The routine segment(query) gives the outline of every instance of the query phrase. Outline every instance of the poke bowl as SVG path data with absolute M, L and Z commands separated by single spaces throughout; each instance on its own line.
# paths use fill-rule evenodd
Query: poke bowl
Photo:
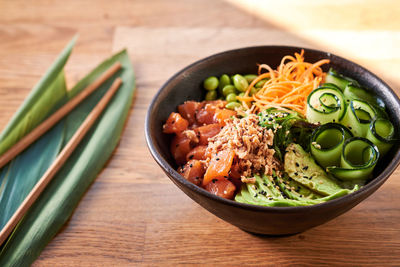
M 187 195 L 210 212 L 229 223 L 246 231 L 259 234 L 276 235 L 284 235 L 298 233 L 327 222 L 351 209 L 376 191 L 389 177 L 395 170 L 400 161 L 400 149 L 396 138 L 400 123 L 400 117 L 396 111 L 400 110 L 400 99 L 387 84 L 371 72 L 357 64 L 331 53 L 299 47 L 279 46 L 259 46 L 232 50 L 216 54 L 200 60 L 188 66 L 171 77 L 160 89 L 153 99 L 148 109 L 145 124 L 145 135 L 148 147 L 154 159 L 173 183 Z M 192 166 L 188 161 L 193 155 L 180 162 L 171 149 L 174 135 L 168 133 L 167 127 L 177 128 L 167 124 L 171 114 L 179 115 L 177 107 L 188 101 L 204 102 L 205 97 L 210 99 L 210 92 L 224 96 L 222 90 L 211 84 L 209 77 L 221 77 L 227 75 L 234 86 L 238 74 L 256 73 L 260 66 L 268 65 L 272 76 L 277 73 L 284 57 L 289 55 L 304 56 L 306 61 L 311 63 L 320 62 L 319 70 L 327 80 L 326 73 L 332 73 L 333 77 L 343 78 L 350 83 L 344 86 L 357 84 L 361 88 L 366 88 L 376 102 L 385 112 L 385 122 L 390 124 L 393 142 L 385 149 L 364 137 L 359 137 L 358 132 L 351 127 L 351 117 L 345 127 L 340 126 L 337 118 L 349 117 L 352 111 L 362 123 L 369 119 L 378 125 L 378 117 L 366 114 L 367 118 L 361 119 L 365 114 L 360 111 L 364 101 L 358 99 L 350 100 L 334 95 L 338 90 L 330 79 L 328 83 L 316 85 L 304 98 L 308 109 L 304 108 L 304 114 L 298 114 L 302 121 L 307 117 L 311 122 L 306 122 L 309 127 L 309 145 L 303 150 L 300 145 L 287 147 L 281 150 L 281 163 L 276 166 L 285 166 L 290 154 L 304 158 L 311 157 L 310 161 L 318 170 L 330 172 L 329 177 L 340 182 L 341 187 L 329 194 L 319 187 L 327 185 L 316 177 L 297 178 L 297 167 L 307 170 L 309 166 L 292 159 L 294 171 L 286 171 L 288 180 L 282 181 L 284 177 L 274 173 L 280 168 L 269 170 L 273 189 L 269 189 L 266 166 L 251 179 L 239 178 L 239 184 L 230 191 L 224 186 L 225 193 L 233 193 L 224 199 L 213 186 L 223 180 L 224 184 L 231 180 L 231 169 L 227 175 L 207 175 L 212 164 L 218 164 L 220 157 L 209 158 L 201 179 L 192 180 L 185 176 L 186 170 L 184 164 Z M 337 128 L 329 131 L 349 132 L 349 136 L 340 141 L 343 147 L 335 149 L 342 155 L 336 163 L 325 163 L 331 154 L 318 156 L 323 149 L 317 143 L 321 131 L 331 124 Z M 245 118 L 256 118 L 261 126 L 261 121 L 271 115 L 260 108 L 255 112 L 249 107 L 258 100 L 249 94 L 250 88 L 256 84 L 249 79 L 241 99 L 239 96 L 231 110 L 241 112 L 244 105 L 248 105 L 247 110 L 235 123 Z M 353 162 L 357 169 L 349 170 L 349 164 L 343 154 L 352 143 L 354 147 L 362 146 L 361 162 Z M 324 119 L 308 113 L 312 105 L 312 94 L 318 95 L 319 113 L 337 114 L 336 120 L 331 117 Z M 229 136 L 228 125 L 233 129 L 238 127 L 232 124 L 235 119 L 231 116 L 220 128 Z M 295 187 L 302 188 L 306 178 L 304 192 L 312 192 L 304 202 L 302 191 L 297 191 Z M 273 149 L 274 144 L 270 141 L 262 140 L 264 150 Z M 210 143 L 219 141 L 217 137 L 207 138 L 207 151 L 211 150 Z M 268 132 L 277 135 L 277 131 L 281 126 L 277 125 Z M 321 87 L 325 88 L 325 93 L 319 94 L 310 92 L 321 91 Z M 325 105 L 323 101 L 332 101 L 338 104 Z M 370 127 L 359 126 L 362 131 L 369 131 Z M 274 188 L 278 190 L 278 196 L 271 193 Z M 235 164 L 234 152 L 230 164 Z M 353 179 L 355 175 L 360 175 L 361 180 Z M 292 116 L 292 108 L 285 116 Z M 266 179 L 255 185 L 258 179 Z M 278 158 L 276 147 L 274 159 Z M 254 171 L 253 165 L 247 172 Z M 197 122 L 189 123 L 195 127 Z M 289 129 L 284 136 L 290 134 Z M 350 110 L 347 114 L 343 109 Z M 223 101 L 225 106 L 229 103 Z M 271 142 L 267 147 L 266 142 Z

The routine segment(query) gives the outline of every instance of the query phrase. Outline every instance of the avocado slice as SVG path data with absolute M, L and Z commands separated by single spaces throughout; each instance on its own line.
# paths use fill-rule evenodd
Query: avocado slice
M 279 207 L 302 206 L 312 205 L 317 204 L 343 196 L 353 191 L 346 189 L 342 189 L 331 195 L 324 197 L 320 197 L 320 195 L 306 188 L 287 177 L 265 176 L 261 177 L 255 174 L 256 182 L 253 184 L 243 184 L 241 190 L 235 195 L 235 201 L 243 203 L 264 206 Z M 290 189 L 295 185 L 299 187 L 298 191 L 296 186 L 295 190 Z
M 338 193 L 339 191 L 344 190 L 334 180 L 330 178 L 322 168 L 318 165 L 310 154 L 304 151 L 300 145 L 292 143 L 286 149 L 286 153 L 284 159 L 284 170 L 292 179 L 313 191 L 324 196 L 327 196 Z
M 323 196 L 317 193 L 312 191 L 306 187 L 305 187 L 291 178 L 285 173 L 284 174 L 280 179 L 279 187 L 280 186 L 282 191 L 291 199 L 299 200 L 310 199 L 315 199 L 322 198 Z

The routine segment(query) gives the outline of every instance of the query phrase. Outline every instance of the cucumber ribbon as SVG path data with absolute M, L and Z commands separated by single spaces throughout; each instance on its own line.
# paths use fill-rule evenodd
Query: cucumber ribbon
M 335 165 L 336 167 L 339 161 L 337 156 L 344 142 L 343 133 L 346 132 L 347 138 L 350 137 L 348 132 L 351 131 L 351 136 L 362 137 L 367 139 L 377 146 L 381 156 L 385 155 L 396 141 L 394 138 L 395 134 L 395 129 L 384 110 L 384 105 L 382 101 L 367 90 L 366 90 L 353 80 L 344 76 L 337 74 L 334 70 L 330 70 L 326 80 L 328 82 L 312 91 L 308 97 L 307 102 L 307 110 L 306 117 L 310 122 L 322 124 L 339 123 L 346 128 L 341 129 L 338 125 L 321 128 L 315 135 L 313 142 L 323 142 L 324 148 L 318 149 L 312 145 L 312 152 L 319 157 L 318 163 L 324 167 Z M 333 143 L 338 144 L 335 147 Z
M 309 95 L 307 99 L 307 107 L 306 116 L 309 121 L 313 123 L 319 123 L 324 124 L 330 122 L 337 122 L 342 119 L 345 113 L 346 109 L 345 99 L 343 93 L 338 87 L 333 84 L 324 84 L 324 85 L 312 91 Z
M 354 137 L 350 130 L 340 124 L 334 123 L 328 123 L 317 128 L 313 133 L 311 139 L 311 153 L 319 164 L 325 168 L 327 172 L 332 174 L 337 178 L 344 181 L 349 180 L 353 180 L 368 179 L 374 168 L 379 158 L 380 153 L 378 147 L 369 140 L 363 137 Z

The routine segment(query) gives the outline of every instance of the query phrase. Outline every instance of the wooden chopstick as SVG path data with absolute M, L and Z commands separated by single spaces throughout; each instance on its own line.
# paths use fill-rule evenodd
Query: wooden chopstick
M 21 204 L 17 210 L 9 220 L 0 233 L 0 245 L 5 241 L 17 224 L 36 200 L 45 188 L 75 149 L 97 119 L 122 83 L 122 79 L 117 78 L 107 92 L 87 117 L 51 165 L 37 183 Z
M 46 132 L 52 127 L 67 114 L 73 109 L 83 100 L 98 88 L 102 84 L 117 72 L 121 68 L 121 64 L 118 62 L 113 65 L 105 72 L 91 84 L 85 88 L 85 89 L 64 105 L 48 118 L 44 121 L 28 134 L 20 140 L 2 155 L 0 157 L 0 168 L 2 167 L 14 158 L 31 144 L 38 138 Z

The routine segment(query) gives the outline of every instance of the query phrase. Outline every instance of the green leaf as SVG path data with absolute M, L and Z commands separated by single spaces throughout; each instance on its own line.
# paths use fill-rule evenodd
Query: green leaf
M 2 229 L 40 178 L 48 168 L 59 152 L 63 141 L 64 122 L 60 122 L 57 126 L 43 136 L 42 139 L 32 144 L 31 148 L 24 151 L 11 162 L 5 166 L 0 171 L 0 229 Z M 34 88 L 0 136 L 0 150 L 6 151 L 11 146 L 30 131 L 62 104 L 68 100 L 63 68 L 71 52 L 75 42 L 75 37 L 66 47 L 60 55 Z
M 63 143 L 64 131 L 64 122 L 62 121 L 55 126 L 40 139 L 31 145 L 30 149 L 24 151 L 14 159 L 11 163 L 6 165 L 0 172 L 0 209 L 1 213 L 0 218 L 0 229 L 2 229 L 32 189 L 37 182 L 57 156 Z M 61 88 L 64 92 L 64 97 L 67 97 L 65 93 L 66 91 L 64 76 L 63 72 L 59 72 L 61 73 L 51 85 L 44 95 L 49 95 L 49 92 L 56 92 Z M 34 116 L 36 112 L 31 112 L 32 116 Z
M 65 85 L 54 84 L 57 79 L 64 80 L 63 69 L 68 59 L 76 40 L 76 36 L 66 47 L 53 64 L 41 79 L 35 86 L 22 105 L 13 117 L 4 130 L 0 135 L 0 155 L 6 151 L 22 137 L 38 125 L 60 102 L 65 102 L 65 93 L 66 95 Z
M 122 51 L 104 62 L 77 84 L 68 94 L 70 98 L 82 90 L 118 60 L 124 68 L 100 87 L 65 118 L 65 129 L 63 146 L 67 142 L 98 101 L 109 88 L 115 77 L 122 77 L 123 83 L 101 116 L 74 152 L 22 220 L 5 245 L 0 253 L 0 266 L 23 266 L 31 264 L 37 257 L 45 246 L 55 235 L 72 214 L 79 201 L 111 155 L 118 142 L 133 99 L 135 78 L 131 63 L 126 51 Z

